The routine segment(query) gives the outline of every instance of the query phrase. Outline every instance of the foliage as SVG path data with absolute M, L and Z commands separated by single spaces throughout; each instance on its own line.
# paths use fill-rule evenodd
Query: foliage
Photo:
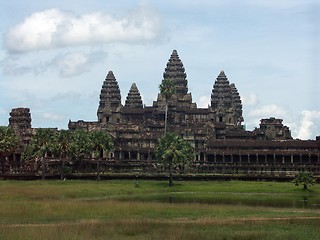
M 55 139 L 57 132 L 55 129 L 43 128 L 38 128 L 30 143 L 27 145 L 24 151 L 23 156 L 24 159 L 38 158 L 42 158 L 46 157 L 49 153 L 53 153 L 55 149 Z
M 175 94 L 175 86 L 173 81 L 169 79 L 164 79 L 160 85 L 159 86 L 160 93 L 164 96 L 166 100 L 168 100 L 173 96 L 171 95 Z
M 96 157 L 97 157 L 97 180 L 100 181 L 100 153 L 104 151 L 106 152 L 110 151 L 113 147 L 113 143 L 110 136 L 107 132 L 103 131 L 93 131 L 91 132 L 90 132 L 89 136 L 91 147 L 93 151 L 93 156 Z
M 68 158 L 70 157 L 71 153 L 72 133 L 70 130 L 61 130 L 55 135 L 54 144 L 54 154 L 59 157 L 63 159 Z
M 169 79 L 164 79 L 160 85 L 159 86 L 160 93 L 165 97 L 165 127 L 164 132 L 166 135 L 167 131 L 167 127 L 168 109 L 168 102 L 171 98 L 174 93 L 175 95 L 175 86 L 173 81 Z
M 18 148 L 19 140 L 12 128 L 3 126 L 0 126 L 0 158 L 3 157 L 5 157 L 13 153 Z
M 90 140 L 92 147 L 94 155 L 94 157 L 97 157 L 102 150 L 104 151 L 108 151 L 112 150 L 113 146 L 113 144 L 112 140 L 110 136 L 107 132 L 103 131 L 93 131 L 91 132 L 90 133 Z
M 299 186 L 301 183 L 303 186 L 303 190 L 308 190 L 308 188 L 315 184 L 315 180 L 313 174 L 307 171 L 305 172 L 299 172 L 299 173 L 293 181 L 293 183 L 297 186 Z
M 19 146 L 19 139 L 16 135 L 12 128 L 3 126 L 0 126 L 0 152 L 1 170 L 3 174 L 5 171 L 5 163 L 6 157 L 10 156 L 9 155 L 14 153 L 15 151 Z
M 76 129 L 72 134 L 72 140 L 70 144 L 70 152 L 73 159 L 77 160 L 81 160 L 85 158 L 90 156 L 92 150 L 92 146 L 90 137 L 89 132 L 85 131 L 81 129 Z
M 71 172 L 71 168 L 64 165 L 66 160 L 71 158 L 72 156 L 71 148 L 72 138 L 72 132 L 69 130 L 61 130 L 55 135 L 54 144 L 54 155 L 59 157 L 62 161 L 61 162 L 61 179 L 64 179 L 65 174 L 70 174 Z
M 168 133 L 161 137 L 158 144 L 156 148 L 156 155 L 158 160 L 163 162 L 169 169 L 169 173 L 170 177 L 169 182 L 169 186 L 173 186 L 173 175 L 172 177 L 173 168 L 178 168 L 182 171 L 186 165 L 194 158 L 194 149 L 190 143 L 184 140 L 179 136 L 173 133 Z
M 45 157 L 49 152 L 60 158 L 68 158 L 78 160 L 89 157 L 92 152 L 97 157 L 101 150 L 109 151 L 113 148 L 113 143 L 109 134 L 103 131 L 95 131 L 89 132 L 79 129 L 75 131 L 65 130 L 56 131 L 52 129 L 43 129 L 39 128 L 29 144 L 27 145 L 23 154 L 25 159 L 30 159 L 36 157 Z
M 157 159 L 162 161 L 164 164 L 168 164 L 168 162 L 172 160 L 172 163 L 174 167 L 178 167 L 186 165 L 194 158 L 194 149 L 191 144 L 183 139 L 179 136 L 173 133 L 167 133 L 167 134 L 160 138 L 159 142 L 156 149 L 156 153 Z

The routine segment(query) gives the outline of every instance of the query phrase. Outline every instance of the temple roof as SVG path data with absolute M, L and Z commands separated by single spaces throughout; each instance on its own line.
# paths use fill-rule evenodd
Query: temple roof
M 234 108 L 238 118 L 242 118 L 242 104 L 240 96 L 238 91 L 234 83 L 232 83 L 230 84 L 232 96 L 232 105 Z
M 232 103 L 232 93 L 230 85 L 228 80 L 224 72 L 225 71 L 221 71 L 216 80 L 213 87 L 211 97 L 211 106 L 216 109 L 217 107 L 230 108 Z
M 173 51 L 165 69 L 165 71 L 163 75 L 163 79 L 169 79 L 173 81 L 175 85 L 176 89 L 176 94 L 179 95 L 186 95 L 188 91 L 188 87 L 187 85 L 188 83 L 186 78 L 187 76 L 185 72 L 185 70 L 176 50 L 173 50 Z
M 99 108 L 98 112 L 100 110 L 108 107 L 115 108 L 119 107 L 121 104 L 121 96 L 119 86 L 117 81 L 112 71 L 109 71 L 103 83 L 100 96 Z
M 135 83 L 132 84 L 125 102 L 125 106 L 127 107 L 134 108 L 143 108 L 141 96 L 139 91 Z

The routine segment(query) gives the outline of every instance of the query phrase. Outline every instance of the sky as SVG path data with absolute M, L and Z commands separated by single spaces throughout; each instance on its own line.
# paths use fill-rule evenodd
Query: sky
M 283 119 L 283 123 L 290 128 L 293 137 L 301 139 L 315 139 L 320 133 L 320 6 L 319 0 L 190 0 L 186 1 L 180 0 L 121 0 L 117 1 L 105 0 L 24 0 L 0 0 L 0 125 L 8 125 L 9 114 L 12 108 L 27 107 L 31 109 L 32 127 L 56 127 L 66 130 L 69 120 L 97 121 L 97 111 L 102 84 L 108 71 L 112 70 L 119 84 L 123 103 L 132 83 L 136 83 L 142 96 L 144 105 L 150 106 L 157 96 L 165 67 L 173 50 L 177 50 L 186 70 L 189 90 L 198 107 L 209 107 L 212 87 L 220 71 L 224 70 L 230 82 L 235 83 L 240 94 L 243 105 L 244 124 L 249 131 L 259 126 L 260 119 L 272 117 Z

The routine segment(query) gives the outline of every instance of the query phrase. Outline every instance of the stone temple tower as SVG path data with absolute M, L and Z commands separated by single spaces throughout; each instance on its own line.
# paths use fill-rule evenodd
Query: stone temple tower
M 137 108 L 141 109 L 143 108 L 142 99 L 139 91 L 135 83 L 133 83 L 130 89 L 125 102 L 125 107 L 134 109 Z
M 178 54 L 176 50 L 173 50 L 173 51 L 167 63 L 165 70 L 163 74 L 163 80 L 168 79 L 172 81 L 174 83 L 176 92 L 172 97 L 171 103 L 169 105 L 173 106 L 189 108 L 195 107 L 196 105 L 192 103 L 192 98 L 191 93 L 188 93 L 188 85 L 187 74 L 185 73 L 185 69 L 181 60 L 180 59 Z M 156 105 L 163 105 L 164 98 L 163 98 L 160 93 L 158 96 Z
M 221 71 L 216 80 L 213 87 L 211 97 L 211 110 L 213 113 L 213 118 L 214 122 L 224 123 L 228 126 L 240 126 L 243 120 L 242 113 L 242 105 L 240 97 L 237 89 L 235 84 L 230 84 L 224 72 L 225 71 Z
M 29 108 L 15 108 L 10 112 L 9 125 L 15 132 L 19 137 L 21 141 L 21 143 L 26 144 L 31 140 L 32 134 L 32 129 L 31 122 L 32 122 L 30 110 Z
M 97 114 L 98 118 L 98 122 L 103 123 L 107 123 L 116 121 L 115 118 L 116 118 L 114 113 L 118 112 L 120 111 L 121 103 L 121 96 L 119 86 L 117 81 L 112 71 L 109 71 L 103 83 L 100 95 L 99 107 L 98 108 Z

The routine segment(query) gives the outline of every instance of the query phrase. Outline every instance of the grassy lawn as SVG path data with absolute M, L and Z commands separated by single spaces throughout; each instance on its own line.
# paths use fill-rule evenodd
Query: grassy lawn
M 320 233 L 320 184 L 316 185 L 309 191 L 302 191 L 291 183 L 227 181 L 211 181 L 175 182 L 174 188 L 169 188 L 166 181 L 103 181 L 99 182 L 91 181 L 65 181 L 0 181 L 0 239 L 185 239 L 319 239 Z

